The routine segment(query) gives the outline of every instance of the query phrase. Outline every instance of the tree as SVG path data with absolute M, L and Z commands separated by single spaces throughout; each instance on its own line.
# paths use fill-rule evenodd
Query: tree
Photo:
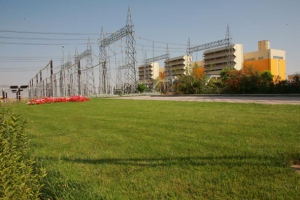
M 232 71 L 237 70 L 233 67 L 226 67 L 225 69 L 224 67 L 220 73 L 221 79 L 223 82 L 229 79 L 230 75 L 229 72 Z
M 266 70 L 266 71 L 261 72 L 260 75 L 260 80 L 259 89 L 260 93 L 273 93 L 273 89 L 274 85 L 273 78 L 274 77 L 271 73 L 271 72 Z
M 249 93 L 258 93 L 259 91 L 260 79 L 260 75 L 258 71 L 250 66 L 249 67 L 245 67 L 241 70 L 237 70 L 230 68 L 226 68 L 222 70 L 221 75 L 221 79 L 223 83 L 224 91 L 224 92 L 233 93 L 238 93 L 242 94 Z

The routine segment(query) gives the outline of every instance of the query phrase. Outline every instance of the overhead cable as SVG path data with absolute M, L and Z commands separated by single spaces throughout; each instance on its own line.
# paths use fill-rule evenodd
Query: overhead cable
M 21 33 L 25 34 L 23 33 L 30 34 L 40 34 L 55 35 L 99 35 L 99 33 L 71 33 L 55 32 L 39 32 L 29 31 L 25 31 L 9 30 L 0 30 L 0 32 L 16 33 Z
M 63 39 L 61 38 L 55 39 L 57 38 L 36 38 L 20 37 L 14 37 L 0 36 L 0 38 L 9 39 L 19 39 L 24 40 L 22 39 L 27 40 L 56 40 L 60 41 L 60 40 L 64 41 L 66 40 L 70 41 L 74 40 L 85 41 L 88 39 L 84 39 L 74 38 L 75 39 L 67 38 Z M 91 40 L 95 40 L 97 39 L 93 39 Z

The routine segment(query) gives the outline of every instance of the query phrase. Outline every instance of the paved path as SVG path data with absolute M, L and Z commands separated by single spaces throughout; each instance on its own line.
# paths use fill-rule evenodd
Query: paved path
M 271 104 L 291 104 L 300 105 L 300 94 L 298 97 L 297 95 L 293 96 L 294 95 L 288 96 L 278 96 L 280 95 L 275 96 L 269 95 L 271 96 L 253 95 L 247 95 L 243 96 L 233 95 L 234 96 L 228 95 L 203 95 L 195 96 L 191 95 L 185 96 L 181 95 L 177 96 L 165 95 L 155 95 L 151 96 L 127 96 L 117 98 L 119 99 L 123 99 L 144 100 L 157 100 L 178 101 L 187 101 L 208 102 L 220 102 L 241 103 L 250 103 Z

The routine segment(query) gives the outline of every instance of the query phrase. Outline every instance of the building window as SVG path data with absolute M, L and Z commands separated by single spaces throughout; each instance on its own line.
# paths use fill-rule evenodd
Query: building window
M 245 59 L 246 62 L 251 61 L 255 61 L 255 58 L 248 58 L 250 59 Z
M 263 57 L 258 57 L 258 60 L 263 60 Z
M 273 56 L 274 59 L 283 59 L 283 57 L 281 56 Z

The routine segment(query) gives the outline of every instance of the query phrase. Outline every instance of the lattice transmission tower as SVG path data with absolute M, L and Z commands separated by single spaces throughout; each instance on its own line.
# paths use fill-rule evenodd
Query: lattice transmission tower
M 172 76 L 173 72 L 172 74 L 172 69 L 169 63 L 170 63 L 170 55 L 168 45 L 167 43 L 166 51 L 166 55 L 168 55 L 165 61 L 165 77 L 168 90 L 168 91 L 172 92 L 170 91 L 173 91 L 173 85 Z
M 74 59 L 75 67 L 73 69 L 73 91 L 74 95 L 81 95 L 81 91 L 80 87 L 81 83 L 80 71 L 79 67 L 80 61 L 78 58 L 78 52 L 76 47 L 75 52 Z
M 137 76 L 136 57 L 136 52 L 135 48 L 136 42 L 134 36 L 135 32 L 134 30 L 134 26 L 131 14 L 131 9 L 132 8 L 128 7 L 128 11 L 126 25 L 126 30 L 127 34 L 126 39 L 126 55 L 127 73 L 127 77 L 126 77 L 132 87 L 131 88 L 131 92 L 134 92 L 138 83 Z
M 64 63 L 63 58 L 61 62 L 62 64 L 61 63 L 60 76 L 59 83 L 60 91 L 60 95 L 61 97 L 64 96 Z
M 122 76 L 122 70 L 118 68 L 117 70 L 116 81 L 116 89 L 118 90 L 122 90 L 123 85 Z M 121 66 L 120 62 L 118 62 L 118 66 Z
M 125 70 L 126 86 L 125 92 L 135 92 L 138 81 L 137 79 L 136 58 L 135 42 L 134 35 L 134 26 L 132 20 L 130 7 L 129 6 L 128 11 L 126 26 L 112 34 L 107 37 L 106 38 L 102 29 L 100 37 L 100 43 L 99 47 L 100 51 L 99 56 L 99 62 L 100 66 L 99 71 L 100 76 L 99 77 L 99 94 L 103 93 L 107 94 L 108 90 L 108 86 L 110 82 L 108 74 L 108 58 L 106 50 L 107 46 L 125 37 L 126 37 L 126 48 L 125 52 L 126 56 L 125 61 L 125 65 L 118 67 L 119 70 Z
M 71 96 L 71 81 L 72 83 L 71 75 L 72 73 L 71 72 L 72 62 L 70 54 L 68 56 L 68 60 L 65 67 L 66 67 L 65 71 L 66 87 L 65 85 L 66 89 L 66 96 Z
M 85 72 L 85 95 L 90 96 L 94 94 L 95 94 L 95 86 L 94 71 L 93 64 L 92 49 L 90 39 L 88 38 L 87 48 L 86 52 L 85 63 L 86 61 Z
M 226 67 L 233 67 L 234 62 L 233 59 L 233 52 L 234 54 L 233 50 L 234 51 L 233 47 L 234 49 L 232 42 L 232 37 L 231 37 L 229 25 L 227 25 L 226 34 L 225 41 L 226 39 L 227 53 L 227 62 Z
M 146 84 L 146 80 L 147 72 L 146 70 L 147 66 L 148 63 L 146 62 L 147 58 L 147 53 L 145 50 L 144 58 L 144 62 L 143 77 L 143 83 Z
M 190 39 L 188 36 L 187 51 L 186 49 L 187 59 L 187 69 L 186 69 L 189 75 L 191 73 L 192 63 L 192 55 L 191 48 Z
M 107 92 L 108 81 L 107 72 L 107 59 L 106 44 L 101 41 L 103 41 L 105 40 L 105 36 L 104 31 L 102 26 L 100 37 L 100 44 L 99 61 L 99 66 L 100 64 L 99 71 L 99 93 L 102 94 L 106 94 Z
M 191 55 L 192 52 L 191 51 L 190 39 L 188 36 L 187 48 L 186 53 L 187 51 L 187 55 Z

